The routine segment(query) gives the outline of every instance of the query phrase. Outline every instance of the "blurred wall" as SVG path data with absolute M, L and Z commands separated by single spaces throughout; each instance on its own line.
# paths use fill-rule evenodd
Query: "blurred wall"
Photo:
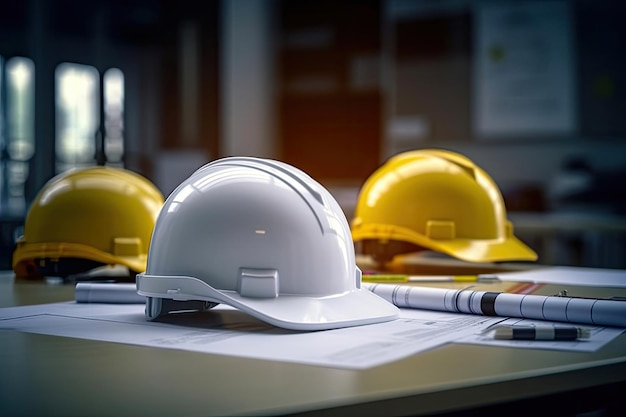
M 388 85 L 385 112 L 387 122 L 385 156 L 416 147 L 443 147 L 466 154 L 491 174 L 502 189 L 526 183 L 547 189 L 571 158 L 584 158 L 595 171 L 620 173 L 626 169 L 626 95 L 622 87 L 626 84 L 626 56 L 621 45 L 626 39 L 623 22 L 626 17 L 626 4 L 608 1 L 528 1 L 506 2 L 460 0 L 439 2 L 391 0 L 385 2 L 385 25 L 386 43 L 383 49 Z M 525 125 L 503 129 L 499 119 L 489 122 L 501 130 L 486 134 L 481 130 L 478 98 L 483 94 L 500 95 L 502 105 L 512 105 L 513 88 L 518 88 L 518 104 L 524 98 L 534 105 L 525 108 L 520 105 L 518 114 L 499 113 L 511 117 L 511 123 L 527 120 Z M 502 55 L 508 52 L 517 60 L 508 70 L 508 77 L 481 69 L 482 49 L 476 34 L 487 32 L 493 45 L 500 41 Z M 539 106 L 546 103 L 549 98 L 566 112 L 565 116 L 556 112 L 552 120 L 548 115 L 549 107 L 542 116 Z M 533 89 L 547 90 L 565 78 L 567 87 L 546 92 L 542 98 Z M 500 20 L 479 18 L 483 10 L 500 12 Z M 556 129 L 549 124 L 558 117 L 562 128 Z M 617 194 L 624 193 L 622 185 L 616 185 Z M 497 111 L 491 109 L 489 116 L 493 118 Z
M 352 211 L 360 185 L 387 157 L 404 150 L 428 147 L 446 148 L 465 154 L 486 170 L 501 187 L 511 211 L 547 211 L 555 207 L 542 201 L 573 160 L 583 158 L 597 180 L 592 193 L 582 193 L 582 199 L 601 202 L 603 210 L 623 213 L 626 160 L 626 60 L 623 46 L 626 42 L 626 4 L 607 0 L 538 1 L 426 0 L 232 0 L 228 1 L 156 0 L 30 0 L 0 3 L 0 54 L 5 60 L 17 55 L 32 58 L 36 69 L 35 140 L 38 150 L 28 163 L 27 200 L 55 173 L 54 138 L 55 134 L 54 71 L 58 63 L 69 62 L 92 65 L 102 73 L 112 67 L 120 68 L 125 74 L 125 166 L 154 180 L 167 195 L 174 185 L 205 161 L 232 154 L 278 158 L 301 168 L 335 192 L 347 213 Z M 545 68 L 554 83 L 542 81 L 548 93 L 564 80 L 571 80 L 569 93 L 559 90 L 552 96 L 568 114 L 556 128 L 534 130 L 522 124 L 511 132 L 485 134 L 477 125 L 476 100 L 481 90 L 496 98 L 501 92 L 476 64 L 481 55 L 477 36 L 485 27 L 477 12 L 493 7 L 510 8 L 499 33 L 512 33 L 524 42 L 534 35 L 531 59 L 518 54 L 518 70 L 530 63 L 542 65 L 550 61 L 536 57 L 566 57 Z M 538 8 L 545 4 L 558 6 L 554 25 L 540 26 L 541 16 L 515 12 L 516 7 Z M 535 110 L 544 127 L 553 125 L 548 117 Z M 502 58 L 505 48 L 494 48 L 492 58 Z M 624 226 L 623 217 L 611 225 Z M 529 84 L 529 91 L 542 83 Z

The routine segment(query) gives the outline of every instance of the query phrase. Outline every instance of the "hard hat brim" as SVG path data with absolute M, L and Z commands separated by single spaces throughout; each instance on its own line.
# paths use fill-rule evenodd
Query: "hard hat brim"
M 280 295 L 275 298 L 259 298 L 243 297 L 235 291 L 217 290 L 198 278 L 183 276 L 162 276 L 148 275 L 144 274 L 137 275 L 137 288 L 139 294 L 149 297 L 185 300 L 201 300 L 227 304 L 275 326 L 292 330 L 308 331 L 323 330 L 379 323 L 396 319 L 399 315 L 399 308 L 366 289 L 355 289 L 331 296 Z M 176 284 L 175 295 L 171 288 L 174 277 Z
M 460 239 L 431 243 L 431 246 L 435 249 L 468 262 L 492 262 L 515 261 L 536 261 L 538 256 L 534 251 L 515 237 L 509 237 L 503 240 L 472 240 Z
M 134 272 L 145 270 L 147 259 L 147 254 L 142 254 L 135 256 L 116 256 L 86 245 L 75 243 L 66 243 L 51 242 L 47 243 L 30 243 L 18 244 L 12 256 L 12 266 L 17 276 L 29 276 L 30 274 L 26 267 L 27 263 L 38 258 L 50 258 L 54 259 L 63 258 L 77 258 L 100 262 L 104 264 L 125 266 Z
M 517 261 L 536 261 L 539 257 L 534 251 L 515 236 L 509 236 L 505 238 L 493 239 L 465 239 L 461 238 L 451 239 L 430 239 L 420 234 L 404 228 L 397 227 L 390 230 L 383 236 L 379 231 L 379 225 L 374 224 L 357 227 L 352 230 L 352 237 L 354 242 L 365 240 L 396 240 L 410 243 L 434 251 L 441 252 L 464 261 L 481 263 L 488 262 Z

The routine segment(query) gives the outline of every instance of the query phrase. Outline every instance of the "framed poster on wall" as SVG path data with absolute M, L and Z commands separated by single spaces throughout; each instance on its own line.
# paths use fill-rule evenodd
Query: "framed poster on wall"
M 526 1 L 501 3 L 482 3 L 476 6 L 474 23 L 473 122 L 476 137 L 486 139 L 514 137 L 544 137 L 548 135 L 566 135 L 574 133 L 576 129 L 575 61 L 572 28 L 572 12 L 568 3 L 564 1 Z

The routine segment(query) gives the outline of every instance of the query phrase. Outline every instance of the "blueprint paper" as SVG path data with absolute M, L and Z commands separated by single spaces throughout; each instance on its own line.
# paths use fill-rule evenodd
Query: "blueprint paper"
M 544 342 L 522 343 L 494 340 L 483 332 L 492 325 L 505 323 L 506 318 L 409 309 L 401 309 L 400 318 L 390 322 L 323 331 L 301 332 L 277 328 L 230 307 L 221 305 L 207 312 L 171 314 L 159 322 L 148 322 L 144 316 L 144 304 L 96 304 L 65 302 L 51 304 L 4 308 L 0 309 L 0 329 L 40 334 L 214 354 L 350 369 L 367 369 L 423 352 L 448 343 L 470 343 L 580 351 L 595 351 L 620 334 L 624 329 L 591 327 L 592 338 L 578 342 Z M 533 323 L 529 320 L 513 319 L 517 323 Z

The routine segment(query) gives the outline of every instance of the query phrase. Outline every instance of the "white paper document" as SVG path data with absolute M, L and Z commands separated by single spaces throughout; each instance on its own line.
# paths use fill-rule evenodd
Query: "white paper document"
M 400 318 L 390 322 L 325 331 L 305 332 L 290 331 L 269 325 L 233 308 L 221 305 L 207 312 L 171 314 L 158 322 L 148 322 L 144 316 L 144 304 L 86 304 L 66 302 L 41 305 L 14 307 L 0 309 L 0 329 L 50 335 L 206 353 L 352 369 L 365 369 L 404 358 L 449 343 L 468 343 L 582 351 L 595 351 L 620 334 L 624 329 L 614 328 L 590 327 L 593 337 L 576 342 L 508 341 L 495 340 L 483 331 L 489 327 L 503 322 L 504 318 L 420 310 L 402 309 Z M 533 323 L 529 319 L 522 323 Z M 521 319 L 508 319 L 517 322 Z
M 503 272 L 496 274 L 501 281 L 524 282 L 528 282 L 546 284 L 569 285 L 615 288 L 626 288 L 626 270 L 615 269 L 555 266 L 521 271 L 507 272 Z

